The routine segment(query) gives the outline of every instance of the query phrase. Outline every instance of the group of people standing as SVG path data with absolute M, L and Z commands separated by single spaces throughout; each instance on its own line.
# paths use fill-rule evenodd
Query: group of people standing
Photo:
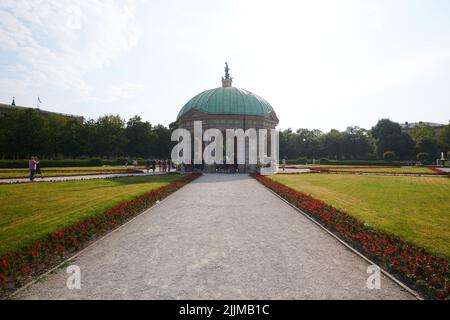
M 29 170 L 30 174 L 29 177 L 30 181 L 32 181 L 36 178 L 34 177 L 39 174 L 41 177 L 42 180 L 44 177 L 41 168 L 40 160 L 39 157 L 35 156 L 32 156 L 29 161 Z
M 156 167 L 160 168 L 159 169 L 159 172 L 170 172 L 172 168 L 172 164 L 171 160 L 147 160 L 146 163 L 146 167 L 147 173 L 149 173 L 151 169 L 154 174 L 156 171 Z

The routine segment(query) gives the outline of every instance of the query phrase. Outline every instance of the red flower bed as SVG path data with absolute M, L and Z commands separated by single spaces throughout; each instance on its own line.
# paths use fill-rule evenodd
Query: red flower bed
M 88 172 L 80 170 L 71 170 L 59 171 L 61 170 L 53 171 L 45 171 L 45 178 L 52 178 L 59 177 L 57 178 L 67 177 L 71 177 L 76 176 L 67 173 L 74 173 L 81 172 L 80 175 L 83 176 L 100 175 L 123 174 L 140 174 L 143 172 L 139 170 L 130 169 L 125 170 L 115 171 L 112 170 L 108 171 L 96 171 Z M 24 179 L 29 177 L 29 173 L 22 171 L 23 176 L 6 176 L 0 177 L 0 180 L 5 180 Z M 64 173 L 67 175 L 56 175 L 56 173 Z
M 197 178 L 200 174 L 190 174 L 177 181 L 139 196 L 132 200 L 121 203 L 101 214 L 84 220 L 64 229 L 56 231 L 45 238 L 19 250 L 20 251 L 8 252 L 0 257 L 0 297 L 5 296 L 47 270 L 56 265 L 69 255 L 77 251 L 82 248 L 91 241 L 123 224 L 130 219 L 182 187 Z
M 447 172 L 439 169 L 440 168 L 433 167 L 429 167 L 431 170 L 438 174 L 444 175 L 448 174 Z
M 422 175 L 438 175 L 436 174 L 442 175 L 446 173 L 440 170 L 433 170 L 436 169 L 431 167 L 429 168 L 433 171 L 432 172 L 424 173 L 416 173 L 405 171 L 392 172 L 386 171 L 365 171 L 363 170 L 368 168 L 370 167 L 365 167 L 357 168 L 359 167 L 354 167 L 351 169 L 362 169 L 358 171 L 352 171 L 342 170 L 339 168 L 326 168 L 312 167 L 311 170 L 319 171 L 321 173 L 333 173 L 356 174 L 377 174 L 400 175 L 409 175 L 413 176 Z M 377 169 L 382 168 L 380 169 L 387 168 L 399 168 L 397 167 L 373 167 Z
M 427 297 L 439 299 L 450 299 L 450 267 L 448 259 L 430 255 L 425 249 L 409 244 L 393 234 L 368 226 L 361 221 L 325 203 L 310 196 L 294 190 L 280 183 L 274 181 L 264 176 L 254 175 L 256 179 L 292 204 L 305 212 L 335 234 L 358 250 L 366 255 L 402 280 L 423 293 Z

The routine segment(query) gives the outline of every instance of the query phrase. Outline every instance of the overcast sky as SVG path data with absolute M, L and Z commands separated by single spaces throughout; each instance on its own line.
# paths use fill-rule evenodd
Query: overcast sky
M 280 119 L 280 128 L 317 128 L 325 131 L 334 128 L 342 130 L 351 125 L 369 128 L 379 119 L 386 117 L 399 122 L 427 121 L 445 123 L 450 119 L 450 0 L 411 0 L 267 1 L 255 0 L 205 1 L 137 0 L 122 1 L 82 0 L 78 1 L 0 0 L 0 101 L 10 103 L 13 95 L 19 105 L 36 106 L 37 95 L 42 99 L 41 109 L 93 117 L 105 114 L 118 114 L 125 118 L 138 115 L 152 123 L 167 125 L 175 120 L 179 111 L 188 100 L 202 91 L 220 86 L 225 60 L 229 63 L 235 86 L 243 88 L 264 97 L 275 109 Z

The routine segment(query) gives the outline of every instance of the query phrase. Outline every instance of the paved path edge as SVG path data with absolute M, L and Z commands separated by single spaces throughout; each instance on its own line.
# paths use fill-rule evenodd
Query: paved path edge
M 75 253 L 59 263 L 59 264 L 50 269 L 44 273 L 38 276 L 33 280 L 16 290 L 12 293 L 4 298 L 0 300 L 14 300 L 14 297 L 26 289 L 38 282 L 45 277 L 49 275 L 55 271 L 59 269 L 67 263 L 76 258 L 95 244 L 104 240 L 130 223 L 136 219 L 140 216 L 148 213 L 155 208 L 160 204 L 168 199 L 174 195 L 180 190 L 185 186 L 183 186 L 163 199 L 156 203 L 150 207 L 139 213 L 132 218 L 116 228 L 107 232 L 107 233 L 95 240 L 94 240 L 81 250 Z
M 271 189 L 262 184 L 258 181 L 262 186 L 268 190 L 278 198 L 301 214 L 336 240 L 346 248 L 353 253 L 372 265 L 374 265 L 378 267 L 382 273 L 399 286 L 405 290 L 418 300 L 424 300 L 424 298 L 417 292 L 399 280 L 383 268 L 381 267 L 366 256 L 348 244 L 322 225 L 317 221 L 305 212 L 292 204 L 288 201 L 279 195 Z

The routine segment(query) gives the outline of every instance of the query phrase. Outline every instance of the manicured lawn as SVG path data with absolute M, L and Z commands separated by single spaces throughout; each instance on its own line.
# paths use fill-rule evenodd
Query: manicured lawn
M 301 166 L 304 168 L 309 168 L 326 169 L 332 171 L 355 172 L 374 172 L 401 173 L 428 174 L 432 174 L 436 173 L 429 168 L 425 167 L 378 167 L 368 166 L 366 167 L 362 166 L 326 165 L 308 165 L 306 166 Z
M 125 172 L 128 170 L 134 170 L 133 166 L 124 167 L 126 166 L 99 166 L 97 167 L 59 167 L 42 168 L 45 177 L 49 177 L 68 176 L 88 174 L 108 174 L 112 173 Z M 19 168 L 21 169 L 0 169 L 0 179 L 13 178 L 26 178 L 30 175 L 28 169 Z
M 291 175 L 284 175 L 280 174 L 270 177 L 274 180 L 282 183 L 296 190 L 310 195 L 357 217 L 363 221 L 387 231 L 391 232 L 417 245 L 424 247 L 432 252 L 442 256 L 450 257 L 450 180 L 446 178 L 430 177 L 376 176 L 342 175 L 311 174 Z
M 0 255 L 9 249 L 14 249 L 39 239 L 46 234 L 74 223 L 82 219 L 102 212 L 125 200 L 128 200 L 154 189 L 168 184 L 181 178 L 181 174 L 162 176 L 128 177 L 113 179 L 73 181 L 50 183 L 7 185 L 0 185 Z

